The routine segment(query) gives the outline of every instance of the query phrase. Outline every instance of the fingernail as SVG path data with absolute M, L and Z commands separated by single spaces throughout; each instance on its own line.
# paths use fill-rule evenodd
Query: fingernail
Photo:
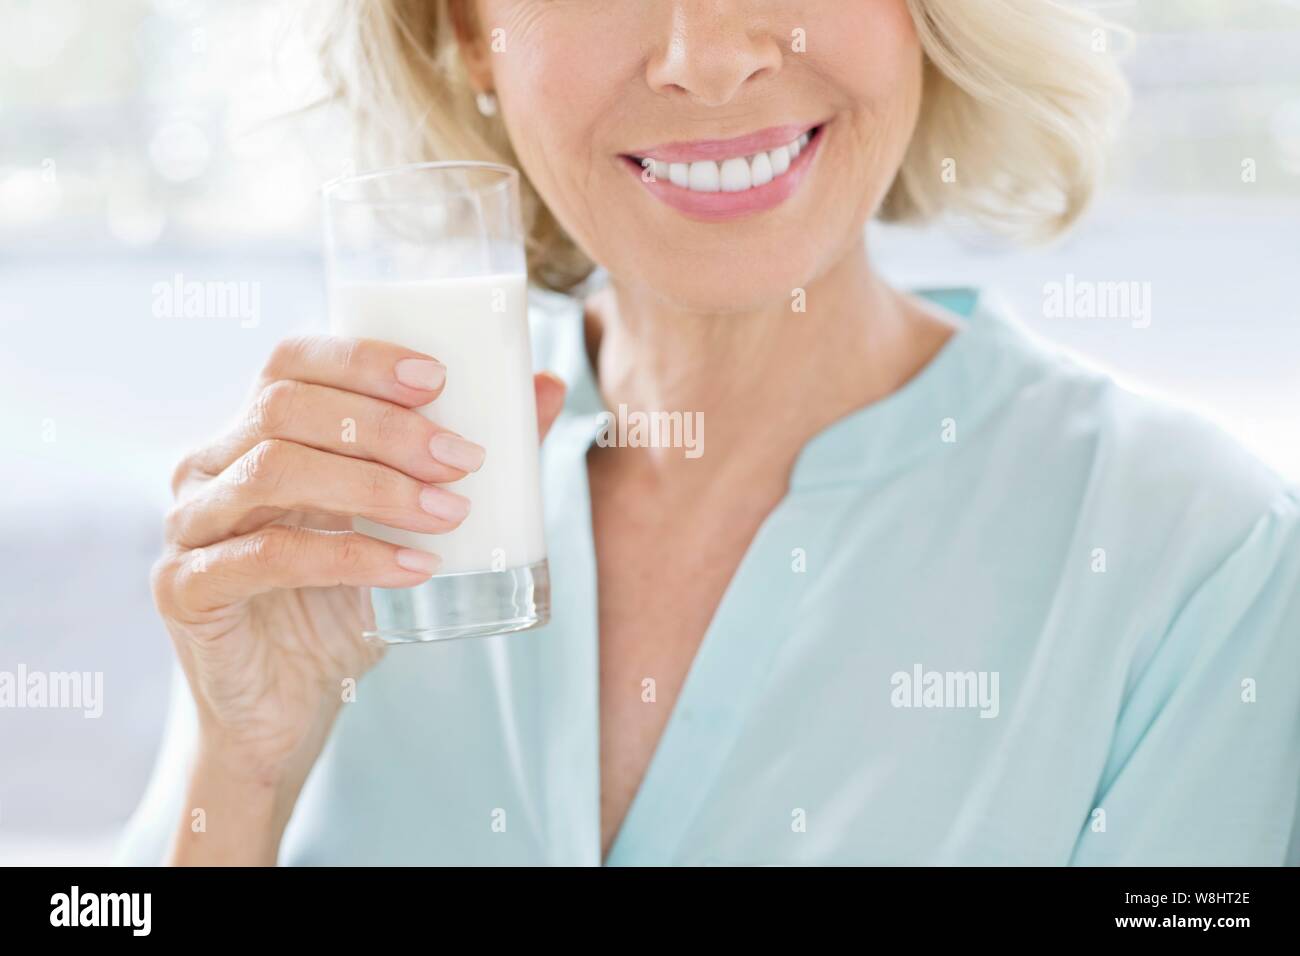
M 485 459 L 485 448 L 450 432 L 443 432 L 434 436 L 430 442 L 430 451 L 435 459 L 451 467 L 470 472 L 478 470 Z
M 441 363 L 432 360 L 412 359 L 402 359 L 395 366 L 396 378 L 400 383 L 409 387 L 425 390 L 436 390 L 444 384 L 446 377 L 446 369 Z
M 425 574 L 433 574 L 437 572 L 442 563 L 439 556 L 429 553 L 411 549 L 401 549 L 396 552 L 395 559 L 398 565 L 407 570 Z
M 426 487 L 421 491 L 419 499 L 422 509 L 428 513 L 449 522 L 458 522 L 464 519 L 470 509 L 470 502 L 468 498 L 436 487 Z

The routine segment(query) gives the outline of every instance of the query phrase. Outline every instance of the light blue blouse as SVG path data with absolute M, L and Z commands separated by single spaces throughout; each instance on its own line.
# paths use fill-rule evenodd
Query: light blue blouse
M 645 778 L 606 862 L 613 864 L 1275 864 L 1300 861 L 1300 495 L 1212 426 L 1125 390 L 1036 340 L 983 297 L 954 291 L 933 295 L 963 327 L 920 374 L 896 394 L 833 423 L 801 451 L 786 495 L 753 540 L 710 625 Z M 585 460 L 603 409 L 583 346 L 578 304 L 539 293 L 534 312 L 537 361 L 571 383 L 566 409 L 544 446 L 543 465 L 554 617 L 547 628 L 517 635 L 392 649 L 347 706 L 305 788 L 281 848 L 283 864 L 600 864 L 596 583 Z M 194 735 L 193 705 L 179 677 L 160 759 L 120 852 L 123 862 L 158 862 L 183 810 L 185 763 Z

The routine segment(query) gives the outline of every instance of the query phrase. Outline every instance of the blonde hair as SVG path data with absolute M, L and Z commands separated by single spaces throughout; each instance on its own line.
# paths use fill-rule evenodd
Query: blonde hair
M 1029 241 L 1061 234 L 1081 215 L 1097 186 L 1114 130 L 1127 105 L 1127 85 L 1106 47 L 1116 34 L 1092 13 L 1051 0 L 907 0 L 925 56 L 924 90 L 918 123 L 900 169 L 879 211 L 885 221 L 925 222 L 947 214 L 968 218 L 994 231 Z M 519 166 L 500 117 L 483 117 L 459 52 L 451 6 L 458 0 L 332 0 L 318 26 L 323 70 L 332 94 L 357 121 L 358 159 L 370 165 L 452 158 L 489 160 Z M 594 265 L 567 235 L 521 170 L 530 275 L 551 290 L 570 291 L 589 275 Z

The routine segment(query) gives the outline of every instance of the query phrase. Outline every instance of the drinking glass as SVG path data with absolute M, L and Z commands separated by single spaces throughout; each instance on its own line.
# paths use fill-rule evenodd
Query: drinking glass
M 336 179 L 324 187 L 325 248 L 331 333 L 384 340 L 431 355 L 447 366 L 447 379 L 441 397 L 417 411 L 429 420 L 487 448 L 482 468 L 447 487 L 471 499 L 471 511 L 459 528 L 442 535 L 416 533 L 355 519 L 354 530 L 386 541 L 441 555 L 439 574 L 411 589 L 370 589 L 375 625 L 365 635 L 390 643 L 417 643 L 514 632 L 546 624 L 550 600 L 539 476 L 538 435 L 527 312 L 527 280 L 517 172 L 510 167 L 476 162 L 419 163 Z M 340 422 L 343 441 L 355 440 L 356 422 Z

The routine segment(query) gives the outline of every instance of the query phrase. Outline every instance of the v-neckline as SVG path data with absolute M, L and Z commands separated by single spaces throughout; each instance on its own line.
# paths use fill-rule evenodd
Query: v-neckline
M 706 776 L 717 773 L 749 706 L 743 690 L 756 691 L 766 662 L 790 629 L 766 608 L 745 607 L 738 595 L 754 574 L 786 577 L 789 573 L 787 565 L 755 568 L 773 523 L 781 513 L 789 493 L 766 515 L 742 556 L 687 667 L 686 676 L 641 779 L 608 850 L 604 852 L 600 818 L 603 775 L 600 759 L 600 642 L 598 610 L 589 614 L 585 608 L 597 608 L 599 590 L 588 457 L 600 429 L 600 414 L 604 411 L 586 349 L 581 320 L 576 334 L 580 358 L 570 354 L 571 405 L 553 433 L 567 472 L 565 509 L 577 509 L 563 544 L 564 573 L 579 575 L 584 613 L 568 625 L 583 628 L 581 669 L 591 683 L 582 693 L 584 709 L 595 716 L 594 735 L 585 735 L 587 751 L 594 756 L 595 816 L 584 842 L 595 846 L 595 861 L 604 866 L 668 864 L 709 787 Z M 726 693 L 714 693 L 708 689 L 725 680 Z M 695 800 L 688 809 L 682 802 L 693 794 Z
M 747 600 L 748 595 L 789 586 L 790 569 L 779 548 L 773 548 L 774 530 L 784 523 L 789 497 L 787 493 L 763 520 L 731 577 L 686 670 L 685 678 L 643 774 L 602 865 L 669 865 L 719 773 L 778 649 L 789 635 L 796 601 L 786 602 L 776 609 Z M 596 683 L 597 713 L 601 689 Z
M 603 851 L 600 814 L 602 779 L 600 759 L 600 641 L 598 613 L 584 614 L 581 622 L 584 657 L 581 667 L 591 682 L 582 695 L 587 710 L 594 714 L 595 817 L 592 823 L 597 862 L 604 866 L 669 864 L 737 735 L 776 650 L 792 630 L 793 600 L 776 609 L 744 601 L 742 595 L 790 586 L 789 561 L 777 560 L 785 550 L 771 547 L 787 512 L 788 492 L 764 518 L 741 558 L 687 667 L 686 675 L 642 777 L 607 853 Z M 567 422 L 561 435 L 572 496 L 565 505 L 582 509 L 582 518 L 566 537 L 563 555 L 567 560 L 566 572 L 583 575 L 579 588 L 595 608 L 599 589 L 587 455 L 596 436 L 598 426 L 581 418 Z M 792 542 L 807 528 L 806 515 L 791 525 Z
M 584 668 L 592 683 L 583 708 L 594 716 L 595 860 L 602 866 L 671 864 L 736 739 L 780 647 L 794 630 L 797 599 L 809 576 L 790 574 L 789 552 L 809 535 L 809 521 L 830 520 L 807 509 L 788 522 L 801 482 L 797 481 L 841 432 L 879 417 L 885 409 L 916 401 L 926 393 L 926 383 L 942 376 L 944 367 L 959 361 L 972 332 L 967 326 L 954 333 L 911 382 L 892 395 L 838 419 L 809 440 L 799 454 L 790 487 L 760 524 L 730 579 L 687 668 L 686 675 L 642 777 L 607 853 L 603 849 L 600 813 L 603 777 L 600 761 L 600 642 L 598 613 L 584 614 Z M 567 499 L 565 507 L 581 509 L 582 519 L 573 531 L 570 573 L 584 573 L 581 589 L 593 609 L 599 596 L 588 455 L 600 429 L 600 415 L 605 412 L 586 345 L 585 310 L 580 305 L 568 352 L 570 399 L 560 426 L 565 432 L 564 462 L 573 472 L 567 483 L 579 500 Z M 742 595 L 785 592 L 789 598 L 778 606 L 745 600 Z

